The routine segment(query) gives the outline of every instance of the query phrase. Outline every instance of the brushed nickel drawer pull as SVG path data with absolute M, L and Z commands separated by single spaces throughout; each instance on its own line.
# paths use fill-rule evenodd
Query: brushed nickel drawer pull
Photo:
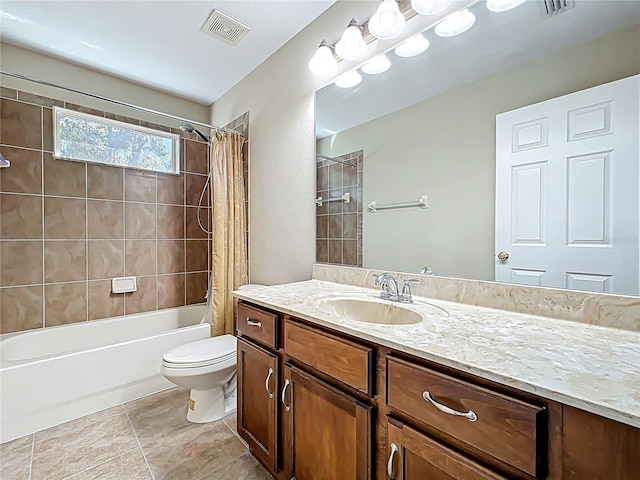
M 273 392 L 270 391 L 269 386 L 270 379 L 274 372 L 272 368 L 269 368 L 268 374 L 265 381 L 265 388 L 269 396 L 269 398 L 273 398 Z
M 393 459 L 395 454 L 399 451 L 398 447 L 395 443 L 391 443 L 390 446 L 391 450 L 387 466 L 387 471 L 388 477 L 390 480 L 394 480 L 393 473 Z
M 251 326 L 255 326 L 259 328 L 263 327 L 262 326 L 262 323 L 258 321 L 259 322 L 253 321 L 249 318 L 251 317 L 247 317 L 246 320 L 246 324 Z
M 447 414 L 452 415 L 466 417 L 469 421 L 474 422 L 478 420 L 476 413 L 471 410 L 464 412 L 460 412 L 452 409 L 435 401 L 428 391 L 424 391 L 423 394 L 423 398 L 427 401 L 434 405 L 437 409 Z
M 284 406 L 286 412 L 287 410 L 287 413 L 290 409 L 290 406 L 286 404 L 285 399 L 286 391 L 290 383 L 289 379 L 285 379 L 285 384 L 282 391 L 281 397 L 281 401 Z

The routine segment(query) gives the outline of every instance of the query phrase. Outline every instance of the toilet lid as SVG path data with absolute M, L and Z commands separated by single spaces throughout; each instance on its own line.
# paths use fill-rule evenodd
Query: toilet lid
M 170 350 L 163 354 L 163 359 L 166 363 L 177 364 L 200 364 L 204 363 L 208 364 L 222 362 L 235 357 L 236 353 L 236 338 L 231 335 L 221 335 L 223 336 L 214 337 L 185 344 Z

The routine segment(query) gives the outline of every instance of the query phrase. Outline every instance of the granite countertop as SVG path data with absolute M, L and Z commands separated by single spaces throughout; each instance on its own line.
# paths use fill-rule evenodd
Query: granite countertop
M 233 292 L 237 298 L 285 313 L 366 340 L 432 361 L 640 428 L 640 332 L 636 332 L 510 312 L 414 296 L 415 303 L 407 307 L 423 315 L 423 322 L 409 325 L 386 325 L 342 319 L 319 309 L 320 302 L 329 297 L 352 296 L 376 298 L 379 290 L 315 280 Z M 434 306 L 446 310 L 448 316 Z

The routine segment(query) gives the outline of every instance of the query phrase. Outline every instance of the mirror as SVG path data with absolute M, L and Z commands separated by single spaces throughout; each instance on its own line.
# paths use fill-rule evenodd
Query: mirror
M 424 32 L 431 44 L 427 51 L 409 59 L 387 52 L 393 67 L 380 75 L 363 75 L 363 82 L 355 88 L 341 89 L 331 84 L 316 92 L 317 199 L 331 200 L 317 205 L 317 261 L 353 265 L 374 269 L 416 272 L 427 266 L 436 275 L 638 295 L 639 260 L 638 221 L 638 139 L 630 144 L 631 192 L 636 192 L 623 201 L 614 195 L 615 185 L 602 189 L 601 203 L 610 215 L 583 213 L 582 221 L 593 221 L 612 234 L 599 243 L 600 251 L 624 244 L 624 252 L 608 260 L 632 279 L 631 283 L 615 282 L 600 267 L 592 269 L 600 282 L 567 271 L 548 282 L 543 273 L 557 262 L 552 259 L 541 266 L 530 260 L 521 277 L 496 275 L 501 265 L 515 265 L 518 241 L 496 242 L 496 231 L 514 229 L 496 218 L 496 116 L 636 75 L 640 72 L 640 7 L 638 2 L 597 0 L 575 3 L 574 7 L 546 19 L 537 1 L 528 1 L 515 9 L 501 14 L 489 12 L 482 1 L 469 8 L 476 17 L 475 26 L 457 37 L 440 38 L 430 29 Z M 614 217 L 631 223 L 635 230 L 620 237 L 608 221 Z M 567 199 L 553 203 L 548 191 L 544 207 L 548 216 L 567 209 Z M 622 123 L 616 119 L 618 103 L 613 103 L 610 112 L 612 129 Z M 589 163 L 596 171 L 600 165 L 610 166 L 611 158 Z M 556 225 L 558 231 L 567 232 L 576 226 Z M 416 205 L 382 210 L 381 205 Z M 503 262 L 497 256 L 502 250 L 511 256 Z M 355 162 L 354 168 L 328 159 Z M 636 96 L 633 114 L 637 125 L 638 103 Z M 518 130 L 524 135 L 535 133 L 535 128 Z M 375 214 L 368 208 L 372 201 L 377 205 Z M 514 221 L 513 206 L 507 220 Z M 584 247 L 578 240 L 573 251 Z M 521 207 L 527 203 L 523 189 Z M 341 198 L 349 192 L 350 202 Z M 422 199 L 429 207 L 418 206 Z M 538 210 L 525 213 L 543 215 Z

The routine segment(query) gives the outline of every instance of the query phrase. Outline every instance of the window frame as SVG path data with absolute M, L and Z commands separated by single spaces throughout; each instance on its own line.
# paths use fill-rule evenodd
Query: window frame
M 57 159 L 80 162 L 90 164 L 103 165 L 115 167 L 163 174 L 180 175 L 181 154 L 180 141 L 180 135 L 124 122 L 74 110 L 53 106 L 53 157 Z M 60 122 L 61 116 L 70 117 L 119 128 L 135 132 L 153 135 L 157 137 L 165 138 L 171 140 L 172 148 L 171 171 L 163 171 L 153 168 L 147 168 L 140 166 L 118 165 L 101 161 L 63 156 L 61 152 L 60 131 Z

